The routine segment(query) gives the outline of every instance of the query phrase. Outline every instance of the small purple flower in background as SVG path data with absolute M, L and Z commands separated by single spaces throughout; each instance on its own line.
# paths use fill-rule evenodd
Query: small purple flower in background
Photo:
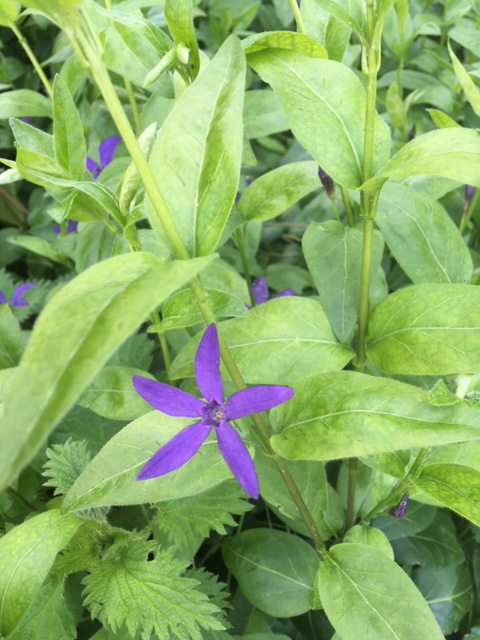
M 26 307 L 30 304 L 25 300 L 22 297 L 26 291 L 37 284 L 36 282 L 31 282 L 33 283 L 28 283 L 18 286 L 13 293 L 12 299 L 9 303 L 4 293 L 0 290 L 0 304 L 10 304 L 14 307 Z
M 86 157 L 86 166 L 87 170 L 91 171 L 95 180 L 96 180 L 104 168 L 112 162 L 116 149 L 121 141 L 121 136 L 111 136 L 102 142 L 99 147 L 99 153 L 100 165 L 90 157 Z
M 67 222 L 66 233 L 68 234 L 76 232 L 78 228 L 78 222 L 73 220 L 68 220 Z M 52 229 L 56 234 L 60 234 L 61 232 L 61 226 L 57 225 L 52 225 Z
M 156 409 L 170 416 L 179 417 L 200 418 L 200 421 L 186 427 L 154 454 L 137 476 L 137 480 L 151 479 L 164 475 L 181 467 L 196 454 L 213 429 L 215 429 L 220 452 L 226 463 L 241 486 L 251 497 L 257 498 L 259 494 L 259 486 L 256 471 L 248 450 L 240 436 L 229 422 L 249 415 L 270 409 L 292 398 L 294 394 L 293 390 L 287 386 L 264 385 L 247 388 L 235 393 L 225 401 L 220 370 L 220 355 L 217 328 L 215 324 L 211 324 L 206 330 L 200 342 L 195 359 L 195 373 L 197 385 L 205 400 L 196 397 L 184 391 L 157 381 L 137 376 L 132 377 L 133 385 L 140 396 Z
M 255 302 L 257 306 L 263 304 L 269 300 L 269 294 L 268 285 L 264 277 L 259 277 L 252 282 L 251 289 L 251 293 Z M 274 296 L 276 298 L 290 296 L 297 296 L 296 292 L 291 289 L 286 289 Z
M 465 209 L 468 209 L 471 203 L 471 201 L 476 191 L 476 187 L 471 185 L 465 185 L 465 203 L 464 205 Z
M 408 499 L 409 498 L 409 494 L 407 491 L 403 496 L 399 504 L 390 510 L 391 515 L 397 518 L 402 518 L 406 516 Z

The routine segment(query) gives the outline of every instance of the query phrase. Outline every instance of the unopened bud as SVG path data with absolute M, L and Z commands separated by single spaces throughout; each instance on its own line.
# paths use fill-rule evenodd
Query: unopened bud
M 391 515 L 397 518 L 402 518 L 406 516 L 408 499 L 409 498 L 409 494 L 407 491 L 403 496 L 399 504 L 390 510 Z
M 465 209 L 468 209 L 471 203 L 471 201 L 476 191 L 476 187 L 471 185 L 465 185 Z
M 319 167 L 318 175 L 320 179 L 322 184 L 325 189 L 328 196 L 331 197 L 334 191 L 334 183 L 331 177 L 324 171 L 320 168 Z

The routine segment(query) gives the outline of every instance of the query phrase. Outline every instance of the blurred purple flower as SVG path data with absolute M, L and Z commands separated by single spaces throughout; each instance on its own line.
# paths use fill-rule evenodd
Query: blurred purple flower
M 164 475 L 181 467 L 196 454 L 213 429 L 215 429 L 220 452 L 230 470 L 244 490 L 253 498 L 257 498 L 259 494 L 259 486 L 256 471 L 248 450 L 237 431 L 230 425 L 229 420 L 234 420 L 256 413 L 267 410 L 292 398 L 294 393 L 291 388 L 284 386 L 264 385 L 247 388 L 235 393 L 225 401 L 220 370 L 220 355 L 217 328 L 215 324 L 211 324 L 206 330 L 200 342 L 195 359 L 195 374 L 198 387 L 206 401 L 179 389 L 157 381 L 137 376 L 132 377 L 133 385 L 140 396 L 156 409 L 170 416 L 200 418 L 200 421 L 186 427 L 175 436 L 150 458 L 137 476 L 137 480 L 151 479 Z
M 391 515 L 397 518 L 402 518 L 406 516 L 408 499 L 409 498 L 409 494 L 407 491 L 403 496 L 399 504 L 390 510 Z
M 100 145 L 98 150 L 99 152 L 100 165 L 90 157 L 86 157 L 86 166 L 87 170 L 91 171 L 95 180 L 97 179 L 103 169 L 112 162 L 116 149 L 121 141 L 121 137 L 115 135 L 104 140 Z
M 472 199 L 476 191 L 476 187 L 471 185 L 465 185 L 465 209 L 468 209 L 470 205 Z
M 264 277 L 259 277 L 252 282 L 251 288 L 251 292 L 257 306 L 263 304 L 269 300 L 269 294 L 268 285 Z M 276 298 L 290 296 L 297 296 L 296 292 L 291 289 L 286 289 L 274 296 Z
M 14 307 L 26 307 L 30 304 L 25 300 L 22 297 L 25 292 L 37 284 L 36 282 L 31 282 L 33 283 L 28 283 L 18 286 L 13 293 L 12 300 L 9 302 L 6 297 L 4 293 L 0 290 L 0 304 L 10 304 Z
M 67 222 L 66 233 L 68 234 L 76 232 L 78 227 L 78 222 L 73 220 L 68 220 Z M 59 225 L 54 225 L 53 224 L 52 229 L 55 233 L 60 234 L 61 232 L 61 226 Z

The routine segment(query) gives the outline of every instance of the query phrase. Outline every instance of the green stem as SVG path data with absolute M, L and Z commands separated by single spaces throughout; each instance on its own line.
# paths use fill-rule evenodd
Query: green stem
M 357 458 L 353 458 L 347 461 L 348 471 L 347 505 L 345 529 L 347 531 L 354 525 L 355 505 L 355 497 L 357 473 L 357 469 L 358 463 Z
M 52 87 L 48 79 L 43 71 L 39 62 L 34 53 L 28 44 L 28 43 L 14 22 L 10 22 L 9 26 L 14 33 L 18 40 L 28 57 L 36 71 L 48 95 L 52 95 Z
M 330 199 L 332 207 L 335 217 L 337 220 L 337 221 L 341 222 L 340 216 L 338 210 L 338 208 L 336 202 L 335 194 L 332 194 L 332 196 L 330 196 Z
M 138 107 L 134 93 L 133 87 L 130 81 L 124 78 L 124 83 L 127 93 L 129 101 L 132 111 L 133 120 L 135 124 L 135 129 L 138 137 L 142 132 L 142 127 Z
M 252 283 L 251 277 L 249 269 L 248 259 L 246 254 L 245 245 L 245 237 L 244 232 L 245 226 L 236 230 L 233 235 L 235 241 L 238 247 L 241 259 L 243 269 L 243 273 L 247 284 L 250 299 L 250 303 L 252 307 L 256 304 L 251 291 Z
M 355 226 L 355 218 L 349 195 L 348 189 L 340 185 L 340 189 L 342 200 L 344 205 L 346 216 L 347 216 L 348 224 L 351 228 Z
M 306 30 L 297 0 L 289 0 L 291 9 L 295 20 L 298 32 L 303 34 L 307 34 Z
M 480 189 L 477 188 L 474 194 L 468 207 L 463 213 L 460 223 L 459 228 L 460 233 L 464 232 L 470 220 L 476 206 L 478 200 L 480 196 Z
M 5 487 L 4 492 L 18 504 L 30 512 L 34 512 L 39 511 L 35 507 L 20 494 L 17 491 L 10 487 Z

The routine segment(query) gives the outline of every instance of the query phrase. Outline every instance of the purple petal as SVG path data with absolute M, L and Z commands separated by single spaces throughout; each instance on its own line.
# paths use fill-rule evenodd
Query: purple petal
M 23 294 L 38 283 L 32 281 L 32 283 L 28 283 L 21 285 L 15 289 L 12 299 L 12 305 L 15 307 L 25 307 L 29 305 L 29 303 L 22 299 Z
M 96 179 L 100 173 L 101 172 L 101 168 L 92 158 L 88 157 L 86 159 L 86 168 L 87 170 L 92 172 L 93 174 L 94 179 Z
M 182 466 L 187 462 L 197 453 L 201 446 L 208 436 L 212 428 L 200 422 L 189 426 L 182 430 L 152 456 L 142 469 L 138 475 L 136 480 L 145 480 L 155 478 L 166 474 L 177 469 Z
M 78 229 L 78 221 L 72 220 L 68 220 L 67 227 L 66 232 L 67 230 L 67 234 L 73 233 L 77 231 Z
M 7 304 L 7 299 L 5 295 L 1 290 L 0 292 L 0 304 Z
M 217 328 L 215 324 L 211 324 L 207 328 L 200 342 L 195 358 L 195 372 L 197 385 L 203 397 L 210 402 L 214 400 L 220 404 L 223 404 L 223 386 L 220 374 L 220 355 Z
M 285 297 L 290 296 L 298 296 L 298 294 L 293 290 L 288 288 L 284 290 L 276 295 L 275 298 Z
M 60 234 L 61 232 L 61 227 L 58 225 L 53 225 L 52 228 L 52 232 L 53 230 L 56 234 Z
M 235 477 L 247 494 L 256 499 L 259 495 L 259 486 L 258 479 L 254 464 L 247 449 L 240 436 L 232 426 L 227 422 L 222 422 L 217 429 L 217 437 L 219 450 L 225 461 Z
M 135 389 L 143 399 L 147 401 L 152 407 L 168 415 L 176 417 L 200 417 L 200 411 L 206 405 L 203 401 L 196 397 L 184 391 L 163 383 L 136 375 L 132 377 L 132 382 Z
M 290 387 L 273 385 L 259 385 L 239 391 L 229 397 L 225 405 L 226 411 L 226 419 L 233 420 L 252 414 L 267 410 L 291 399 L 294 395 L 294 391 Z
M 260 305 L 266 302 L 268 299 L 269 294 L 267 282 L 264 277 L 259 277 L 252 282 L 251 288 L 251 292 L 254 299 L 257 305 Z
M 116 149 L 121 141 L 121 137 L 116 135 L 110 137 L 106 139 L 100 144 L 99 148 L 100 166 L 102 170 L 111 163 L 113 159 Z

